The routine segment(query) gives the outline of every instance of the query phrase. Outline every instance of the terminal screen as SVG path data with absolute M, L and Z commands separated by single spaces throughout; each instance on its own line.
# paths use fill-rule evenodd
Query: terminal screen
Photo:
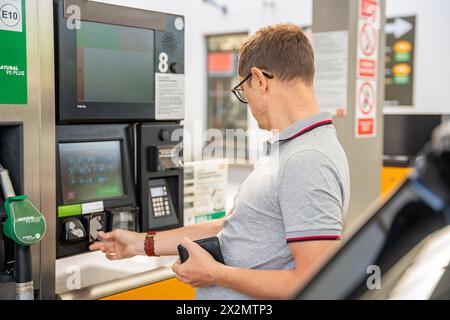
M 110 199 L 124 195 L 122 174 L 121 147 L 120 141 L 106 141 L 104 142 L 68 143 L 63 143 L 59 144 L 60 168 L 62 195 L 64 204 L 81 203 L 92 201 Z
M 139 103 L 154 102 L 154 31 L 145 29 L 82 21 L 81 26 L 76 35 L 77 53 L 77 96 L 79 102 Z
M 154 197 L 160 197 L 164 196 L 164 192 L 163 187 L 159 187 L 155 188 L 151 188 L 151 196 Z

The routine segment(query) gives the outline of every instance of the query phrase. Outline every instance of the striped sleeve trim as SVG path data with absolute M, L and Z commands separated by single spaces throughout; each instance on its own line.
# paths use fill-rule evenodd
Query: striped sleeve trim
M 327 240 L 339 240 L 341 239 L 341 235 L 322 235 L 318 236 L 309 236 L 299 237 L 289 238 L 287 239 L 287 243 L 300 242 L 310 241 Z

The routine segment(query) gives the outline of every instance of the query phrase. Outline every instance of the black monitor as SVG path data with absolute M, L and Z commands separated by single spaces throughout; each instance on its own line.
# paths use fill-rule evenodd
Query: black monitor
M 180 16 L 83 0 L 55 0 L 55 44 L 56 54 L 57 122 L 65 123 L 129 122 L 159 120 L 182 120 L 184 116 L 184 18 Z
M 442 123 L 442 115 L 407 115 L 389 114 L 384 117 L 385 121 L 384 128 L 384 155 L 392 157 L 399 156 L 405 156 L 409 158 L 414 158 L 431 139 L 432 131 Z
M 59 158 L 62 200 L 65 205 L 75 203 L 81 203 L 99 200 L 106 200 L 119 198 L 124 196 L 124 185 L 122 167 L 122 148 L 120 140 L 113 140 L 109 141 L 77 142 L 59 143 Z
M 154 34 L 153 30 L 93 22 L 83 21 L 80 29 L 76 31 L 77 99 L 78 103 L 113 103 L 148 104 L 154 102 Z
M 132 160 L 131 129 L 128 125 L 120 124 L 110 125 L 57 125 L 57 180 L 57 199 L 58 205 L 63 206 L 99 201 L 103 201 L 106 207 L 116 207 L 130 205 L 135 205 L 135 197 Z

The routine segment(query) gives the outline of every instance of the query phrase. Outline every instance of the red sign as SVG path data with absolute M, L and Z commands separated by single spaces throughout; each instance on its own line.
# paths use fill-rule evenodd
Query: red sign
M 230 52 L 212 52 L 208 53 L 208 72 L 225 73 L 229 73 L 233 72 L 233 54 L 230 50 Z
M 373 118 L 371 119 L 358 119 L 358 135 L 362 136 L 369 135 L 373 135 L 375 132 L 374 120 Z
M 377 0 L 361 0 L 360 16 L 364 18 L 370 18 L 377 19 L 379 14 L 378 12 L 379 10 L 379 1 Z
M 363 114 L 366 115 L 370 114 L 373 110 L 375 105 L 375 89 L 371 83 L 369 82 L 364 82 L 362 86 L 360 88 L 358 96 L 358 106 Z
M 360 39 L 359 38 L 360 49 L 363 54 L 367 56 L 371 56 L 375 53 L 378 46 L 378 32 L 375 26 L 371 23 L 366 23 L 362 25 L 359 35 Z
M 376 60 L 366 59 L 360 59 L 358 62 L 358 73 L 359 77 L 372 78 L 376 78 L 376 73 L 377 65 Z

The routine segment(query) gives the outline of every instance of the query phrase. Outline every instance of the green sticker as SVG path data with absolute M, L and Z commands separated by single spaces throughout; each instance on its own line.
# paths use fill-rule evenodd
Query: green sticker
M 0 0 L 0 104 L 27 104 L 27 62 L 26 35 L 25 0 Z
M 64 217 L 74 216 L 81 215 L 82 213 L 82 208 L 80 204 L 75 204 L 77 205 L 73 205 L 59 206 L 58 209 L 58 216 L 59 218 Z
M 405 85 L 410 83 L 410 77 L 408 76 L 394 76 L 394 83 L 397 85 Z
M 196 216 L 195 219 L 195 223 L 199 223 L 205 221 L 213 220 L 218 219 L 225 217 L 226 213 L 226 211 L 222 211 L 218 212 L 204 215 Z
M 394 58 L 396 62 L 409 62 L 411 59 L 411 53 L 396 53 L 394 57 Z

